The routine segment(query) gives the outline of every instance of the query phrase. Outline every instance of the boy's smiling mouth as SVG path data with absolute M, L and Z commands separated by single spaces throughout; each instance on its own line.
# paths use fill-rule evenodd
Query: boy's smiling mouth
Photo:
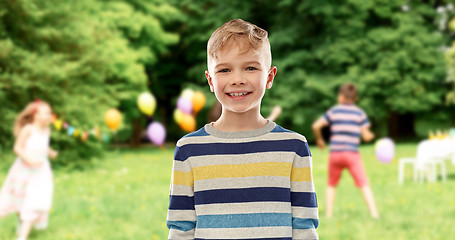
M 238 98 L 245 97 L 253 92 L 243 91 L 245 92 L 233 92 L 227 93 L 225 94 L 232 98 Z

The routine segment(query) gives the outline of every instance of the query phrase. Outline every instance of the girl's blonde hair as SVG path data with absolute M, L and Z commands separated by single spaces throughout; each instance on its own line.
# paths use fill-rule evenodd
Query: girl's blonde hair
M 40 106 L 45 105 L 50 106 L 47 102 L 40 100 L 35 100 L 35 101 L 28 104 L 27 105 L 17 117 L 14 124 L 14 136 L 17 137 L 22 129 L 25 125 L 30 124 L 34 121 L 34 117 L 39 107 Z

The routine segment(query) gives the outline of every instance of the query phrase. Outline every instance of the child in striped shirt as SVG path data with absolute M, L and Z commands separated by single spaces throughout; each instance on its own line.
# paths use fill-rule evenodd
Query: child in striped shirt
M 330 151 L 328 168 L 329 174 L 328 185 L 326 195 L 326 216 L 330 218 L 333 214 L 333 209 L 335 194 L 335 190 L 344 168 L 348 169 L 354 179 L 356 186 L 361 189 L 364 198 L 371 214 L 373 218 L 379 218 L 378 214 L 371 189 L 370 189 L 360 155 L 357 151 L 361 136 L 364 141 L 370 141 L 374 138 L 374 134 L 369 130 L 370 126 L 367 116 L 362 109 L 353 104 L 357 101 L 357 91 L 355 85 L 351 83 L 346 83 L 340 87 L 339 91 L 338 100 L 339 104 L 331 108 L 320 118 L 313 124 L 313 130 L 315 134 L 318 147 L 325 149 L 325 143 L 321 134 L 321 128 L 330 124 L 331 133 L 330 142 Z
M 261 116 L 260 111 L 261 101 L 266 89 L 270 89 L 277 71 L 276 67 L 271 65 L 271 53 L 266 31 L 253 24 L 238 19 L 226 23 L 214 32 L 208 42 L 208 69 L 205 73 L 211 90 L 222 105 L 222 112 L 219 119 L 206 125 L 202 128 L 181 138 L 176 144 L 170 188 L 170 200 L 167 221 L 170 239 L 319 239 L 316 230 L 319 224 L 317 203 L 312 174 L 312 158 L 305 136 L 288 130 Z

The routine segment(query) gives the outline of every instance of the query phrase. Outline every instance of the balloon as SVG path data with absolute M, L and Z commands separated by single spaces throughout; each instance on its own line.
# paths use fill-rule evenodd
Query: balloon
M 151 116 L 153 115 L 156 108 L 156 101 L 154 96 L 148 92 L 143 92 L 138 98 L 137 103 L 140 110 L 141 111 L 145 114 L 149 116 Z
M 74 127 L 70 126 L 67 127 L 67 132 L 69 136 L 72 136 L 73 135 L 75 131 Z
M 196 92 L 195 92 L 192 98 L 192 102 L 194 111 L 196 113 L 200 111 L 203 107 L 205 104 L 206 100 L 205 96 L 202 92 L 198 91 Z
M 83 132 L 83 135 L 82 133 L 81 138 L 82 142 L 84 142 L 88 139 L 89 133 L 87 132 Z
M 93 132 L 94 136 L 100 139 L 101 138 L 101 134 L 100 130 L 98 126 L 96 126 L 93 128 Z
M 116 131 L 120 125 L 120 124 L 122 120 L 122 116 L 120 112 L 116 109 L 114 108 L 110 108 L 106 113 L 104 117 L 105 121 L 107 125 L 112 131 Z
M 161 123 L 157 122 L 153 122 L 148 126 L 147 130 L 147 134 L 151 142 L 152 142 L 157 145 L 161 146 L 164 143 L 166 135 L 166 131 L 164 127 Z
M 186 114 L 184 114 L 183 113 L 181 123 L 180 121 L 179 125 L 183 130 L 187 132 L 191 132 L 195 131 L 196 126 L 196 122 L 194 117 L 192 115 Z
M 182 112 L 187 114 L 191 114 L 192 109 L 192 105 L 191 100 L 185 97 L 180 97 L 177 102 L 177 108 L 181 110 Z
M 57 116 L 54 112 L 51 116 L 51 121 L 52 123 L 56 121 L 57 120 Z
M 104 142 L 108 142 L 109 140 L 109 136 L 105 133 L 102 134 L 102 139 Z
M 61 130 L 62 126 L 63 123 L 61 119 L 58 119 L 54 121 L 53 124 L 56 130 L 59 131 Z
M 375 147 L 376 156 L 380 162 L 381 161 L 383 163 L 387 163 L 391 162 L 394 157 L 394 145 L 393 141 L 389 138 L 382 138 L 376 142 Z
M 184 90 L 183 90 L 181 94 L 181 97 L 183 97 L 191 100 L 193 98 L 194 92 L 194 91 L 188 88 Z
M 176 123 L 181 123 L 181 122 L 183 118 L 183 114 L 184 114 L 181 110 L 177 109 L 175 109 L 174 112 L 173 116 Z
M 73 136 L 76 138 L 79 136 L 80 132 L 80 130 L 76 129 L 74 132 Z

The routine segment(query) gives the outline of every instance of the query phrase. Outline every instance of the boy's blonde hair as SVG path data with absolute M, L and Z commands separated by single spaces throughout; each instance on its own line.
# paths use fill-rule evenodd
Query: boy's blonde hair
M 208 42 L 207 46 L 208 62 L 210 57 L 217 58 L 217 54 L 222 51 L 224 47 L 232 43 L 240 44 L 237 46 L 239 46 L 241 53 L 246 52 L 252 49 L 256 52 L 263 50 L 266 55 L 266 64 L 270 67 L 271 63 L 271 59 L 270 44 L 268 38 L 268 32 L 265 30 L 251 23 L 244 21 L 240 19 L 234 19 L 224 24 L 213 32 Z

